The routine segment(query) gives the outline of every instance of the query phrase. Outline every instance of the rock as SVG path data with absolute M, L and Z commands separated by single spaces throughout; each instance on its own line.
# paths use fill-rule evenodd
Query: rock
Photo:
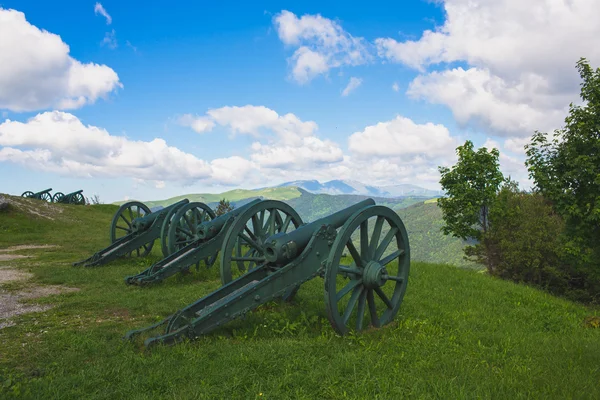
M 5 197 L 1 195 L 0 196 L 0 211 L 2 211 L 8 209 L 9 205 L 8 199 Z

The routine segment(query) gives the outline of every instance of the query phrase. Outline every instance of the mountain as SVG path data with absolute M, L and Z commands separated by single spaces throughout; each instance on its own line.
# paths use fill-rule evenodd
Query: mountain
M 443 191 L 431 190 L 410 184 L 403 184 L 383 186 L 379 186 L 367 185 L 357 181 L 351 180 L 333 180 L 322 183 L 316 180 L 298 180 L 281 184 L 275 187 L 297 187 L 316 194 L 332 194 L 330 195 L 345 194 L 372 196 L 389 198 L 400 197 L 437 197 L 443 195 Z

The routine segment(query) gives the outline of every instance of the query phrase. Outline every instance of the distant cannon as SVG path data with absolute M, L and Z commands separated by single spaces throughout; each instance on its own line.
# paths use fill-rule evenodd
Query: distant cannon
M 351 330 L 360 331 L 369 326 L 379 327 L 391 322 L 399 310 L 407 287 L 410 264 L 410 252 L 407 232 L 398 214 L 384 206 L 377 206 L 371 198 L 343 210 L 288 232 L 277 233 L 267 238 L 261 247 L 264 257 L 256 257 L 257 266 L 243 275 L 152 326 L 128 332 L 125 337 L 129 339 L 165 326 L 163 334 L 146 339 L 145 345 L 171 344 L 188 338 L 192 339 L 208 333 L 270 301 L 282 297 L 290 299 L 301 284 L 317 276 L 325 277 L 325 305 L 329 321 L 336 332 L 346 334 Z M 236 241 L 238 246 L 252 245 L 253 238 L 243 233 L 242 239 L 248 242 Z M 370 230 L 369 219 L 374 223 Z
M 22 197 L 29 198 L 31 198 L 39 200 L 43 200 L 51 203 L 52 201 L 52 195 L 49 193 L 53 190 L 50 188 L 36 193 L 34 193 L 31 191 L 27 191 L 22 194 Z
M 198 268 L 202 260 L 208 268 L 212 266 L 220 251 L 221 255 L 220 267 L 222 284 L 232 281 L 234 275 L 242 274 L 265 261 L 264 246 L 266 240 L 269 236 L 302 226 L 302 220 L 295 210 L 283 202 L 272 200 L 261 201 L 257 199 L 216 218 L 208 206 L 201 203 L 190 203 L 182 207 L 173 217 L 167 233 L 162 236 L 163 252 L 166 257 L 137 275 L 127 277 L 124 281 L 128 284 L 145 285 L 159 282 L 179 272 L 187 272 L 192 264 Z M 213 218 L 204 220 L 199 224 L 195 223 L 205 214 L 211 212 Z
M 189 203 L 186 198 L 156 212 L 151 212 L 150 208 L 140 202 L 134 201 L 123 204 L 113 217 L 110 229 L 110 235 L 111 245 L 88 258 L 72 265 L 76 266 L 81 265 L 88 267 L 105 264 L 125 255 L 136 253 L 138 257 L 143 257 L 150 253 L 156 239 L 161 237 L 162 232 L 167 232 L 173 215 L 181 207 Z
M 83 190 L 77 191 L 66 195 L 61 192 L 57 192 L 52 198 L 53 203 L 73 204 L 80 205 L 85 205 L 85 199 L 82 194 Z

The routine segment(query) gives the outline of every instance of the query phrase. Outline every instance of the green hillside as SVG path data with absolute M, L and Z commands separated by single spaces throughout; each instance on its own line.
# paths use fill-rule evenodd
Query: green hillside
M 29 280 L 1 281 L 0 296 L 12 296 L 41 287 L 48 289 L 45 297 L 21 301 L 54 307 L 42 312 L 23 314 L 10 320 L 14 325 L 0 329 L 0 398 L 55 399 L 171 399 L 180 398 L 209 399 L 332 399 L 467 398 L 600 399 L 600 329 L 593 327 L 600 310 L 559 299 L 535 289 L 492 278 L 472 270 L 416 262 L 412 263 L 407 292 L 396 321 L 384 327 L 342 337 L 336 335 L 326 319 L 323 280 L 318 277 L 304 284 L 292 304 L 270 303 L 196 341 L 146 351 L 138 344 L 121 340 L 126 331 L 153 323 L 219 287 L 218 267 L 172 278 L 155 287 L 127 287 L 122 279 L 141 270 L 159 258 L 157 245 L 148 259 L 123 259 L 106 266 L 94 268 L 73 268 L 70 263 L 84 258 L 108 244 L 108 227 L 116 205 L 81 206 L 44 204 L 34 200 L 9 196 L 12 209 L 0 213 L 0 250 L 4 256 L 7 246 L 30 244 L 56 245 L 52 248 L 16 250 L 10 253 L 32 257 L 0 262 L 0 270 L 32 274 Z M 49 286 L 80 289 L 50 296 Z
M 186 198 L 192 202 L 194 201 L 206 203 L 207 204 L 217 202 L 224 198 L 230 202 L 234 202 L 250 198 L 255 198 L 260 197 L 277 200 L 290 200 L 301 196 L 300 191 L 295 187 L 279 187 L 275 188 L 269 188 L 254 190 L 236 189 L 218 194 L 189 194 L 178 196 L 163 200 L 151 201 L 142 201 L 151 208 L 159 206 L 165 207 L 176 202 Z M 112 204 L 121 205 L 128 201 L 120 201 Z
M 427 201 L 424 203 L 420 203 L 403 208 L 395 208 L 395 211 L 399 214 L 405 225 L 408 232 L 411 248 L 411 256 L 415 259 L 421 261 L 435 263 L 445 263 L 453 265 L 479 269 L 483 268 L 477 264 L 467 261 L 463 259 L 463 249 L 466 243 L 460 239 L 445 235 L 441 232 L 441 228 L 444 224 L 441 210 L 435 201 Z

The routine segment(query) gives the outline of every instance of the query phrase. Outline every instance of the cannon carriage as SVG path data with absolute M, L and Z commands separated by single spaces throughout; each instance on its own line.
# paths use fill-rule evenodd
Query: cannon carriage
M 81 205 L 85 205 L 86 203 L 85 199 L 83 195 L 83 189 L 75 192 L 69 193 L 65 195 L 64 193 L 60 192 L 55 193 L 52 197 L 52 201 L 55 203 L 70 204 Z
M 23 192 L 21 196 L 27 198 L 32 198 L 34 199 L 46 201 L 51 203 L 53 200 L 53 196 L 49 193 L 53 190 L 51 188 L 35 193 L 31 191 L 29 191 Z
M 280 231 L 258 241 L 248 233 L 248 226 L 241 218 L 227 221 L 238 230 L 229 229 L 228 236 L 233 237 L 228 251 L 221 251 L 221 261 L 232 271 L 233 260 L 242 274 L 237 278 L 221 272 L 224 286 L 152 326 L 128 332 L 125 338 L 132 339 L 140 335 L 149 335 L 162 328 L 162 334 L 145 339 L 145 345 L 170 344 L 186 339 L 192 339 L 208 333 L 274 299 L 291 300 L 302 284 L 318 276 L 323 277 L 326 314 L 334 330 L 340 334 L 362 330 L 369 326 L 379 327 L 391 322 L 398 312 L 406 290 L 410 265 L 410 250 L 407 232 L 399 216 L 388 207 L 377 206 L 371 198 L 311 223 Z M 281 226 L 292 221 L 286 217 Z M 256 226 L 265 226 L 259 221 Z
M 283 233 L 302 225 L 302 220 L 295 210 L 285 203 L 274 200 L 261 200 L 257 199 L 216 218 L 208 206 L 201 203 L 190 203 L 179 209 L 173 217 L 169 226 L 162 236 L 164 258 L 137 275 L 125 277 L 126 284 L 145 285 L 156 283 L 178 273 L 186 273 L 193 264 L 198 269 L 202 260 L 207 267 L 213 266 L 220 252 L 220 273 L 223 284 L 230 282 L 234 277 L 244 273 L 265 260 L 264 245 L 268 237 L 277 233 Z M 201 219 L 205 214 L 213 217 Z
M 127 202 L 118 209 L 112 220 L 110 228 L 110 237 L 111 245 L 97 252 L 87 259 L 73 263 L 73 267 L 82 265 L 88 267 L 104 265 L 121 257 L 135 255 L 142 258 L 151 252 L 155 241 L 163 236 L 168 230 L 173 216 L 180 208 L 189 203 L 186 198 L 180 201 L 160 210 L 153 212 L 143 203 L 136 201 Z

